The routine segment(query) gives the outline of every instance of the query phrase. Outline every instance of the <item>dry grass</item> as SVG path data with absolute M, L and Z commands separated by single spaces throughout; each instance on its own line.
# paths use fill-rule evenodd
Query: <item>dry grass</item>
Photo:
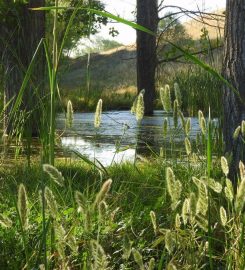
M 217 16 L 213 15 L 215 16 L 209 16 L 208 18 L 202 17 L 196 17 L 196 19 L 193 19 L 186 22 L 184 24 L 186 31 L 191 38 L 195 40 L 199 39 L 202 33 L 202 30 L 205 26 L 205 28 L 208 32 L 210 40 L 211 39 L 215 39 L 223 37 L 224 33 L 224 18 Z M 213 13 L 216 13 L 214 14 L 222 15 L 224 11 L 225 10 L 219 10 Z

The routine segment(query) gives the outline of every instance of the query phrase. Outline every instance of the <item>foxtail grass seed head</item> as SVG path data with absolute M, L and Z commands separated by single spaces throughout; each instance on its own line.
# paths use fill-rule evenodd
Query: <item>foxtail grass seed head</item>
M 167 270 L 177 270 L 177 267 L 171 262 L 170 262 L 167 267 Z
M 150 211 L 150 216 L 154 231 L 155 234 L 157 234 L 157 224 L 156 215 L 154 211 Z
M 225 228 L 227 221 L 227 215 L 226 211 L 222 205 L 220 208 L 220 218 L 222 226 L 224 226 Z
M 108 206 L 105 201 L 101 201 L 98 205 L 98 209 L 99 217 L 101 217 L 105 214 L 106 214 L 108 207 Z
M 48 187 L 45 187 L 45 191 L 44 191 L 46 203 L 51 216 L 55 219 L 57 215 L 58 211 L 58 206 L 53 193 Z
M 190 213 L 190 217 L 192 218 L 196 215 L 196 211 L 197 199 L 195 193 L 191 192 L 189 200 Z
M 139 251 L 134 248 L 132 248 L 132 252 L 134 259 L 134 260 L 137 264 L 138 265 L 140 270 L 144 270 L 145 269 L 144 267 L 143 260 L 142 256 Z
M 206 121 L 204 117 L 202 117 L 200 122 L 200 126 L 202 134 L 205 135 L 206 133 L 206 129 L 207 131 L 206 126 Z
M 201 214 L 206 215 L 208 208 L 208 198 L 206 197 L 199 197 L 197 203 L 197 211 L 195 212 L 199 213 L 203 213 Z
M 176 203 L 179 199 L 180 199 L 182 191 L 182 185 L 180 181 L 178 180 L 177 179 L 174 183 L 174 189 L 173 198 Z
M 174 233 L 173 233 L 169 230 L 167 230 L 165 234 L 165 247 L 169 253 L 170 254 L 172 253 L 175 247 L 175 242 L 176 242 Z
M 126 234 L 123 240 L 123 248 L 122 246 L 123 253 L 122 257 L 124 260 L 128 260 L 131 254 L 132 248 L 132 241 L 130 241 L 130 240 L 127 234 Z
M 235 130 L 233 134 L 233 138 L 236 139 L 238 138 L 241 130 L 241 126 L 238 126 Z
M 164 118 L 163 125 L 163 132 L 164 138 L 166 138 L 168 130 L 168 119 L 166 118 Z
M 198 155 L 196 153 L 192 153 L 191 158 L 191 162 L 196 165 L 198 164 Z
M 241 124 L 241 133 L 244 138 L 245 136 L 245 121 L 243 120 Z
M 186 124 L 185 118 L 182 112 L 179 110 L 179 112 L 178 112 L 181 122 L 182 127 L 185 132 L 185 128 Z
M 55 222 L 55 226 L 54 226 L 56 238 L 61 241 L 63 241 L 65 238 L 66 234 L 65 230 L 61 224 L 57 222 Z
M 174 188 L 175 180 L 175 176 L 173 171 L 169 166 L 166 170 L 166 174 L 167 188 L 169 194 L 172 199 L 174 197 L 173 193 L 174 195 Z
M 133 114 L 137 113 L 136 112 L 137 103 L 138 95 L 134 100 L 133 104 L 131 108 L 131 113 Z
M 64 178 L 61 173 L 61 172 L 58 171 L 58 169 L 51 165 L 47 164 L 43 164 L 43 171 L 47 173 L 54 182 L 60 186 L 63 186 L 64 182 Z
M 108 179 L 108 180 L 104 182 L 99 192 L 96 197 L 95 202 L 94 200 L 94 205 L 98 205 L 100 202 L 104 200 L 111 187 L 112 181 L 112 179 Z
M 191 145 L 190 141 L 186 136 L 185 141 L 185 147 L 187 155 L 188 157 L 190 155 L 192 150 L 191 149 Z
M 97 104 L 95 115 L 94 120 L 94 126 L 95 128 L 99 128 L 101 124 L 102 107 L 102 99 L 100 99 Z
M 182 97 L 181 93 L 180 88 L 177 82 L 174 83 L 174 88 L 175 98 L 178 102 L 178 104 L 181 108 L 182 101 Z
M 181 218 L 179 214 L 177 213 L 175 217 L 175 226 L 178 230 L 181 226 Z
M 208 232 L 208 221 L 206 217 L 200 214 L 196 215 L 195 219 L 196 223 L 200 228 L 206 232 Z
M 201 118 L 204 118 L 203 112 L 200 110 L 198 112 L 198 118 L 200 127 L 201 125 Z
M 0 226 L 2 226 L 4 228 L 10 228 L 12 225 L 12 221 L 7 217 L 2 214 L 0 214 Z
M 238 188 L 236 197 L 235 206 L 236 212 L 239 213 L 243 210 L 245 199 L 245 180 L 242 180 L 239 185 Z
M 232 202 L 234 198 L 234 191 L 232 181 L 231 183 L 230 179 L 226 178 L 226 186 L 224 190 L 225 191 L 225 195 L 229 202 L 232 203 Z
M 69 100 L 67 103 L 67 107 L 66 120 L 66 124 L 68 128 L 71 128 L 73 124 L 73 117 L 74 119 L 73 113 L 73 109 L 72 102 Z
M 198 116 L 199 124 L 202 134 L 205 135 L 206 133 L 206 121 L 204 117 L 203 113 L 200 109 L 198 112 Z
M 71 236 L 69 236 L 67 244 L 68 244 L 68 245 L 75 254 L 77 254 L 78 250 L 78 245 L 76 239 L 72 234 Z
M 171 96 L 169 84 L 168 86 L 166 83 L 165 87 L 160 89 L 160 96 L 163 107 L 166 112 L 170 112 L 172 110 L 171 101 Z
M 211 177 L 208 181 L 208 185 L 211 189 L 217 193 L 221 193 L 223 188 L 221 184 L 213 179 Z
M 182 214 L 181 214 L 184 225 L 186 225 L 188 221 L 190 212 L 190 206 L 189 199 L 186 198 L 183 204 L 182 209 Z
M 90 269 L 97 270 L 104 270 L 108 269 L 108 264 L 109 264 L 107 256 L 103 248 L 98 242 L 99 241 L 91 240 L 90 241 L 91 251 L 93 258 L 94 263 Z
M 136 119 L 137 121 L 141 121 L 143 119 L 144 113 L 144 97 L 142 93 L 141 92 L 138 96 L 136 110 Z
M 229 172 L 229 168 L 227 160 L 223 155 L 221 158 L 221 166 L 222 170 L 226 177 L 227 177 Z
M 18 210 L 20 217 L 21 223 L 24 230 L 26 230 L 28 227 L 28 217 L 29 213 L 28 206 L 28 202 L 26 190 L 24 185 L 22 184 L 19 185 L 18 194 L 18 200 L 17 204 Z
M 207 186 L 217 193 L 221 193 L 222 189 L 223 189 L 222 185 L 218 182 L 211 178 L 209 178 L 205 176 L 206 177 L 201 177 L 201 180 L 200 181 L 206 186 Z
M 194 177 L 192 177 L 192 180 L 199 189 L 199 186 L 201 182 L 198 178 Z
M 188 136 L 191 130 L 191 118 L 188 118 L 185 125 L 185 132 L 186 136 Z
M 245 180 L 245 167 L 242 161 L 239 162 L 240 177 L 242 181 Z
M 56 246 L 57 250 L 57 254 L 60 258 L 63 262 L 64 261 L 66 256 L 65 253 L 65 249 L 67 242 L 61 241 L 62 240 L 58 241 L 57 240 Z
M 148 270 L 154 270 L 155 268 L 155 259 L 153 258 L 151 258 L 148 265 Z
M 178 201 L 181 196 L 182 189 L 182 185 L 180 181 L 179 180 L 175 180 L 175 176 L 173 171 L 169 166 L 166 170 L 166 175 L 167 189 L 172 201 L 174 204 L 174 205 L 179 202 Z
M 195 184 L 197 185 L 198 189 L 198 197 L 196 207 L 196 213 L 200 213 L 204 215 L 206 215 L 206 213 L 208 209 L 207 187 L 201 181 L 195 177 L 192 178 L 192 179 Z
M 181 201 L 180 200 L 176 201 L 177 200 L 172 200 L 173 202 L 171 204 L 171 208 L 174 212 L 176 210 L 181 203 Z
M 173 117 L 174 123 L 174 127 L 177 128 L 178 124 L 178 107 L 179 107 L 177 99 L 175 99 L 174 102 Z

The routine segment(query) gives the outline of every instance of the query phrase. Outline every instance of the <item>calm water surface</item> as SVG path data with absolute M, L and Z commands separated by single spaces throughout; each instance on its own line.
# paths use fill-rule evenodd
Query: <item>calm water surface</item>
M 97 131 L 94 127 L 94 113 L 75 113 L 74 115 L 73 128 L 65 130 L 65 118 L 64 114 L 59 114 L 57 117 L 57 129 L 62 135 L 61 139 L 62 147 L 66 150 L 75 150 L 86 156 L 92 160 L 95 158 L 99 160 L 105 166 L 109 165 L 113 162 L 130 161 L 134 161 L 136 145 L 137 143 L 137 155 L 146 155 L 155 151 L 158 153 L 160 147 L 168 148 L 170 144 L 169 141 L 169 137 L 164 139 L 162 129 L 163 119 L 168 116 L 171 132 L 174 136 L 174 143 L 178 144 L 178 147 L 183 148 L 183 142 L 184 134 L 181 129 L 174 131 L 172 117 L 161 111 L 155 111 L 153 116 L 145 117 L 144 118 L 139 126 L 134 116 L 128 111 L 111 111 L 109 112 L 104 112 L 102 116 L 101 127 Z M 195 138 L 196 133 L 200 131 L 197 118 L 191 118 L 192 128 L 190 137 Z M 120 152 L 115 150 L 119 148 Z

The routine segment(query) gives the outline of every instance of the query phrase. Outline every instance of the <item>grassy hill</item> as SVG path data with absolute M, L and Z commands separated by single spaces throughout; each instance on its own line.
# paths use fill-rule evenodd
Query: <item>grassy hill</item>
M 60 89 L 64 97 L 63 104 L 64 108 L 68 99 L 72 100 L 75 110 L 93 110 L 99 98 L 103 99 L 105 109 L 128 109 L 132 103 L 136 94 L 136 54 L 135 45 L 130 46 L 121 46 L 105 52 L 91 54 L 90 63 L 90 92 L 88 96 L 87 91 L 87 56 L 83 56 L 75 59 L 66 59 L 65 65 L 63 65 L 63 71 L 60 77 Z M 175 80 L 181 82 L 180 76 L 185 78 L 186 84 L 191 84 L 188 80 L 188 74 L 193 67 L 189 64 L 175 64 L 166 63 L 160 67 L 157 73 L 157 86 L 161 86 L 168 82 L 172 86 Z M 210 39 L 214 39 L 223 35 L 222 27 L 225 25 L 221 19 L 219 22 L 212 20 L 208 22 L 206 18 L 198 18 L 198 21 L 194 20 L 187 21 L 184 25 L 188 34 L 193 40 L 200 38 L 204 24 L 201 22 L 202 20 L 209 24 L 205 26 L 209 33 Z M 220 51 L 215 53 L 215 61 L 210 64 L 217 65 L 220 61 Z M 214 27 L 214 23 L 219 24 L 220 28 Z M 209 55 L 205 57 L 209 61 Z M 199 42 L 195 41 L 196 45 Z
M 136 55 L 135 46 L 122 46 L 115 49 L 100 53 L 95 53 L 91 55 L 90 64 L 90 104 L 88 109 L 93 109 L 94 105 L 94 101 L 101 97 L 107 100 L 108 106 L 115 95 L 121 100 L 113 100 L 115 109 L 119 105 L 122 110 L 129 101 L 131 102 L 136 93 Z M 81 107 L 82 106 L 76 103 L 83 103 L 87 88 L 87 56 L 83 56 L 75 59 L 67 59 L 66 62 L 65 67 L 63 67 L 63 73 L 60 79 L 60 85 L 62 93 L 68 98 L 72 99 L 75 106 Z M 75 96 L 80 96 L 79 100 L 74 99 Z M 125 101 L 120 99 L 120 95 Z M 82 105 L 86 106 L 88 105 L 84 104 Z

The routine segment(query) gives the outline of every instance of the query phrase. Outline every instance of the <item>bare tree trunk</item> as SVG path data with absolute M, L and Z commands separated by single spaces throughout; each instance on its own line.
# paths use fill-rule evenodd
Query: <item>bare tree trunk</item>
M 231 154 L 232 154 L 232 160 L 230 166 L 230 177 L 235 181 L 239 160 L 244 161 L 245 155 L 244 143 L 243 143 L 240 135 L 238 139 L 233 139 L 234 130 L 241 124 L 241 121 L 245 119 L 245 52 L 245 16 L 244 7 L 245 3 L 244 0 L 227 0 L 226 13 L 225 39 L 224 50 L 223 76 L 239 91 L 240 99 L 228 86 L 224 86 L 223 104 L 224 106 L 224 123 L 223 130 L 225 145 L 225 152 Z
M 0 52 L 2 59 L 4 71 L 4 94 L 6 103 L 8 103 L 12 98 L 17 96 L 27 69 L 30 63 L 34 53 L 41 39 L 45 34 L 45 14 L 42 10 L 38 12 L 29 10 L 29 8 L 43 6 L 46 2 L 43 0 L 30 0 L 28 4 L 19 5 L 15 10 L 17 11 L 9 10 L 9 14 L 5 14 L 13 19 L 11 20 L 6 19 L 6 23 L 0 26 L 1 39 L 0 42 Z M 27 88 L 22 101 L 21 111 L 31 112 L 29 127 L 32 129 L 33 136 L 37 134 L 37 129 L 38 117 L 36 113 L 37 111 L 37 98 L 36 94 L 40 89 L 43 93 L 44 71 L 44 52 L 41 50 L 36 60 L 36 64 L 32 74 L 28 89 Z M 5 120 L 6 130 L 8 132 L 10 131 L 12 124 L 8 120 L 8 114 Z M 7 114 L 11 111 L 11 105 L 7 111 Z M 41 93 L 38 94 L 42 97 Z
M 145 91 L 144 97 L 145 109 L 145 114 L 149 115 L 153 113 L 154 106 L 155 92 L 155 71 L 157 62 L 156 49 L 156 36 L 151 35 L 141 31 L 137 31 L 137 87 L 139 93 L 143 88 Z M 137 0 L 137 23 L 149 29 L 155 33 L 157 32 L 158 20 L 158 11 L 157 7 L 158 1 L 156 0 Z

